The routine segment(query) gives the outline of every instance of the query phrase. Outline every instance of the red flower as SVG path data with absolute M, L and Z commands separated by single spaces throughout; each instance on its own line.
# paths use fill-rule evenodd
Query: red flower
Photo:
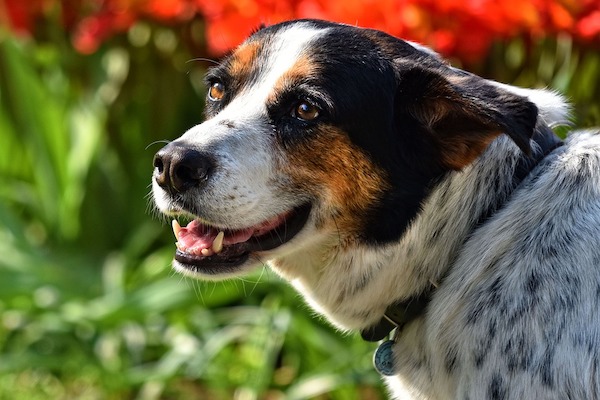
M 84 54 L 90 54 L 96 51 L 103 41 L 118 32 L 123 32 L 130 28 L 136 20 L 136 16 L 128 9 L 115 10 L 104 10 L 101 12 L 85 18 L 81 20 L 74 30 L 72 37 L 73 46 L 80 52 Z
M 33 32 L 37 20 L 41 18 L 47 11 L 54 1 L 50 0 L 31 0 L 27 1 L 9 0 L 0 0 L 0 22 L 5 23 L 15 32 L 19 34 L 29 34 Z
M 188 20 L 194 16 L 196 12 L 196 6 L 193 0 L 151 0 L 144 3 L 142 1 L 144 13 L 153 18 L 168 22 L 174 22 Z
M 493 41 L 508 39 L 519 36 L 541 36 L 563 32 L 572 35 L 575 40 L 598 41 L 600 34 L 600 2 L 596 0 L 26 0 L 0 0 L 0 11 L 5 11 L 10 25 L 15 31 L 32 33 L 38 19 L 48 17 L 49 9 L 61 9 L 64 26 L 72 32 L 74 45 L 80 52 L 87 53 L 95 51 L 101 43 L 113 35 L 127 30 L 139 19 L 147 19 L 167 23 L 179 23 L 187 21 L 200 14 L 206 22 L 206 40 L 210 51 L 218 55 L 227 51 L 238 44 L 262 23 L 271 24 L 294 18 L 319 18 L 383 30 L 391 34 L 431 45 L 446 56 L 456 56 L 468 61 L 478 59 L 485 55 Z
M 596 10 L 584 17 L 577 23 L 576 28 L 578 34 L 582 37 L 586 39 L 600 39 L 600 10 Z

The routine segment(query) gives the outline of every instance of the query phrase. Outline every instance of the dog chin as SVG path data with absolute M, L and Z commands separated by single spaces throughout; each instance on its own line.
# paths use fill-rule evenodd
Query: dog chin
M 310 204 L 304 204 L 281 214 L 277 215 L 254 226 L 237 229 L 225 229 L 214 226 L 199 219 L 195 219 L 186 226 L 182 228 L 177 221 L 173 221 L 173 230 L 178 241 L 173 263 L 174 269 L 185 275 L 206 280 L 221 280 L 242 275 L 251 269 L 262 264 L 273 256 L 299 233 L 303 230 L 309 219 L 312 208 Z
M 185 276 L 196 279 L 207 281 L 220 281 L 228 279 L 235 278 L 246 275 L 254 269 L 263 263 L 256 258 L 250 259 L 245 263 L 234 266 L 227 266 L 214 264 L 210 266 L 208 265 L 200 265 L 183 263 L 174 258 L 172 264 L 173 269 L 177 272 Z

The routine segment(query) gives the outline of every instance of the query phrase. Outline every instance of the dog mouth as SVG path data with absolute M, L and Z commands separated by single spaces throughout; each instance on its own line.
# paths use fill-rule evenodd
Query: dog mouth
M 193 220 L 183 228 L 176 219 L 172 221 L 173 231 L 177 240 L 176 247 L 175 259 L 184 269 L 198 273 L 214 275 L 232 272 L 245 263 L 253 255 L 257 256 L 261 252 L 272 250 L 290 241 L 305 225 L 309 217 L 311 208 L 310 204 L 306 204 L 266 220 L 256 225 L 239 229 L 225 229 L 214 226 L 199 219 Z

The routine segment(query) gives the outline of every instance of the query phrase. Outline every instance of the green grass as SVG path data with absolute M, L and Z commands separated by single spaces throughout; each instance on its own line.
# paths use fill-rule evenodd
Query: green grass
M 375 347 L 355 336 L 342 336 L 313 315 L 295 292 L 265 269 L 245 279 L 221 283 L 195 282 L 171 273 L 169 266 L 174 246 L 168 225 L 152 213 L 148 197 L 152 159 L 162 140 L 173 138 L 201 120 L 203 63 L 186 63 L 194 56 L 180 43 L 173 49 L 156 48 L 151 40 L 139 48 L 118 37 L 93 56 L 77 56 L 55 27 L 48 35 L 53 41 L 16 41 L 0 30 L 0 399 L 309 399 L 372 400 L 385 398 L 380 379 L 371 366 L 371 355 Z M 530 50 L 519 41 L 497 46 L 490 58 L 475 68 L 484 75 L 519 84 L 551 86 L 565 91 L 577 104 L 576 113 L 582 126 L 600 122 L 600 56 L 594 51 L 574 47 L 568 39 L 549 40 Z M 162 30 L 151 27 L 151 35 Z

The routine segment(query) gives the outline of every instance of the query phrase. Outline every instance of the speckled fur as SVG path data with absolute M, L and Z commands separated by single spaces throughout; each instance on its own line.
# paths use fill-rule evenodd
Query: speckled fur
M 385 379 L 394 399 L 514 400 L 519 399 L 600 399 L 600 135 L 592 131 L 572 133 L 563 146 L 550 153 L 519 184 L 513 177 L 523 151 L 528 151 L 533 130 L 565 122 L 569 109 L 560 96 L 545 90 L 523 89 L 481 79 L 447 65 L 433 51 L 376 32 L 315 21 L 299 21 L 276 26 L 256 34 L 211 75 L 215 79 L 229 79 L 232 95 L 220 104 L 209 105 L 208 121 L 191 129 L 175 143 L 211 153 L 218 166 L 206 187 L 180 194 L 181 206 L 154 182 L 154 197 L 159 209 L 167 213 L 186 211 L 217 225 L 234 228 L 256 223 L 310 200 L 312 215 L 296 237 L 274 250 L 255 254 L 247 264 L 221 274 L 215 269 L 205 274 L 175 262 L 175 269 L 203 279 L 226 279 L 264 262 L 296 288 L 314 309 L 342 331 L 359 331 L 375 324 L 390 304 L 420 294 L 434 283 L 437 287 L 424 314 L 401 329 L 394 347 L 396 375 Z M 313 123 L 279 122 L 278 115 L 285 115 L 299 87 L 301 96 L 317 99 L 328 118 Z
M 404 391 L 422 399 L 595 399 L 600 397 L 599 353 L 600 345 L 600 176 L 600 136 L 592 131 L 572 135 L 563 147 L 547 157 L 511 195 L 504 207 L 481 227 L 472 227 L 472 234 L 461 234 L 464 218 L 489 196 L 488 184 L 478 185 L 472 181 L 466 186 L 484 189 L 469 195 L 460 188 L 468 178 L 479 174 L 487 182 L 496 149 L 492 147 L 471 169 L 457 174 L 449 185 L 467 197 L 449 199 L 444 206 L 436 207 L 435 195 L 425 209 L 435 210 L 436 218 L 419 218 L 413 227 L 422 237 L 412 243 L 414 254 L 429 255 L 428 260 L 418 257 L 404 260 L 409 265 L 446 266 L 448 274 L 434 296 L 425 316 L 406 327 L 398 339 L 395 349 L 398 377 L 389 378 L 388 383 L 399 398 L 410 398 Z M 442 220 L 449 228 L 448 235 L 440 234 L 432 243 L 427 234 L 438 229 Z M 437 274 L 434 267 L 429 275 L 434 279 Z

